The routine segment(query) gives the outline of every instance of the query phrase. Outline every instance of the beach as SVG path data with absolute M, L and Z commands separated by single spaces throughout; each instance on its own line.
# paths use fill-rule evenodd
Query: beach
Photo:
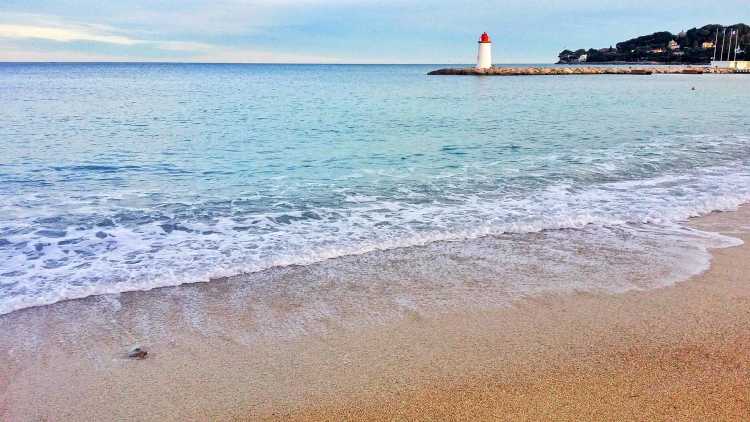
M 657 74 L 644 78 L 622 75 L 497 78 L 439 78 L 425 75 L 440 65 L 291 65 L 144 63 L 0 63 L 1 102 L 0 231 L 0 421 L 57 420 L 510 419 L 743 419 L 747 411 L 747 246 L 750 218 L 750 129 L 745 75 Z
M 0 316 L 0 329 L 5 335 L 0 350 L 0 418 L 7 421 L 46 420 L 574 420 L 586 419 L 635 420 L 746 420 L 750 412 L 750 311 L 750 246 L 745 245 L 711 250 L 711 269 L 684 281 L 658 289 L 637 289 L 617 294 L 586 292 L 534 295 L 513 301 L 509 306 L 459 312 L 414 312 L 349 328 L 338 318 L 316 317 L 319 324 L 296 326 L 289 319 L 302 304 L 282 299 L 266 310 L 289 324 L 284 335 L 249 310 L 253 297 L 239 297 L 231 280 L 89 298 L 22 310 Z M 750 241 L 750 207 L 734 212 L 715 213 L 690 221 L 692 227 Z M 137 342 L 149 352 L 147 359 L 135 360 L 125 357 L 129 346 Z M 367 317 L 358 308 L 348 309 L 350 319 Z

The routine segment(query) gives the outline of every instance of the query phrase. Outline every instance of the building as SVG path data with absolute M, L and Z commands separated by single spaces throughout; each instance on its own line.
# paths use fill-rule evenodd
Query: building
M 657 54 L 660 53 L 664 53 L 664 48 L 656 48 L 652 49 L 648 52 Z
M 667 47 L 671 50 L 677 50 L 681 47 L 680 46 L 675 40 L 671 40 L 668 44 Z
M 726 69 L 733 69 L 743 71 L 750 71 L 750 61 L 712 61 L 711 64 L 712 67 Z
M 479 43 L 476 69 L 488 69 L 492 66 L 491 47 L 491 40 L 488 34 L 485 32 L 480 36 Z
M 701 47 L 704 49 L 711 49 L 715 47 L 715 46 L 714 42 L 712 42 L 706 41 L 701 44 Z
M 587 62 L 588 56 L 588 54 L 582 54 L 578 59 L 579 62 Z

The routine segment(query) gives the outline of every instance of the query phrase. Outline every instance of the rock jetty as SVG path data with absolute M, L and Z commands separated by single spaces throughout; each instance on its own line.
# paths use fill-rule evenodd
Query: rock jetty
M 714 68 L 707 66 L 611 66 L 607 67 L 601 66 L 573 67 L 566 66 L 548 67 L 493 67 L 487 69 L 469 68 L 448 68 L 436 70 L 428 73 L 428 75 L 462 75 L 493 76 L 520 76 L 543 75 L 633 75 L 669 74 L 724 74 L 737 73 L 734 69 Z

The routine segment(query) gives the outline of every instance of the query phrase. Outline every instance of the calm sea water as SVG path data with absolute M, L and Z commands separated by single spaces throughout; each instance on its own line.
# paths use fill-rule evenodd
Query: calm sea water
M 743 75 L 582 76 L 490 78 L 425 76 L 434 66 L 93 64 L 0 64 L 0 313 L 69 298 L 170 285 L 349 256 L 391 251 L 422 269 L 426 284 L 432 270 L 442 278 L 457 268 L 434 257 L 467 254 L 493 268 L 505 267 L 505 290 L 522 290 L 534 278 L 513 279 L 529 257 L 558 256 L 559 272 L 586 256 L 569 239 L 584 238 L 591 256 L 610 247 L 609 256 L 647 251 L 656 271 L 669 281 L 706 267 L 705 247 L 730 244 L 732 240 L 690 230 L 682 225 L 687 217 L 733 208 L 750 199 L 750 77 Z M 590 282 L 590 287 L 617 290 L 651 285 L 606 277 Z M 543 231 L 545 239 L 532 248 L 516 246 Z

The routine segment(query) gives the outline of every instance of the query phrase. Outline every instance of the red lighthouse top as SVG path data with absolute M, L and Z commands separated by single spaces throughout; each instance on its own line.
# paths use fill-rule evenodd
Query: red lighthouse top
M 481 35 L 479 43 L 491 43 L 491 41 L 489 35 L 485 32 Z

